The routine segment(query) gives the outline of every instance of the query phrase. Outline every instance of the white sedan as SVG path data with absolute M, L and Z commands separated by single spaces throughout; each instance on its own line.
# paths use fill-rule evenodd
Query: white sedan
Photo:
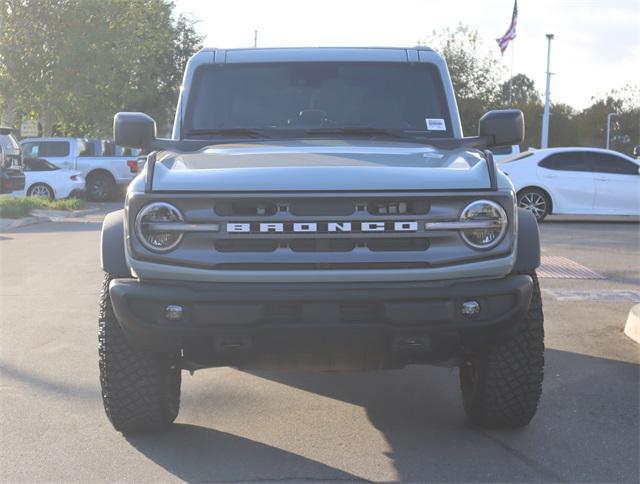
M 512 180 L 517 193 L 518 205 L 531 211 L 540 222 L 549 214 L 640 216 L 640 161 L 615 151 L 592 148 L 552 148 L 524 152 L 501 161 L 498 166 Z
M 25 186 L 24 190 L 17 192 L 13 192 L 13 195 L 21 196 L 21 195 L 45 197 L 51 199 L 60 199 L 83 193 L 85 189 L 85 180 L 80 171 L 62 169 L 43 159 L 39 158 L 24 158 L 24 164 Z

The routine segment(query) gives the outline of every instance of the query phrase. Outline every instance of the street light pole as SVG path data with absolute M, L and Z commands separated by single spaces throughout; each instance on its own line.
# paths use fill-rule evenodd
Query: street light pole
M 610 139 L 611 119 L 612 117 L 617 115 L 617 113 L 609 113 L 607 116 L 607 120 L 606 141 L 606 150 L 610 149 Z
M 546 34 L 546 38 L 548 39 L 547 67 L 546 78 L 545 103 L 542 123 L 541 144 L 541 148 L 547 148 L 548 146 L 549 113 L 550 103 L 550 77 L 551 79 L 550 64 L 551 41 L 554 37 L 554 34 Z

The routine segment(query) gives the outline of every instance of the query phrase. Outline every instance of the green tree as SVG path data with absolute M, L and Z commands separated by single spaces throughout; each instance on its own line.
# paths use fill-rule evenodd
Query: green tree
M 465 25 L 460 24 L 454 29 L 446 28 L 442 30 L 433 32 L 422 44 L 426 44 L 438 51 L 446 59 L 459 109 L 464 132 L 469 135 L 477 133 L 479 118 L 489 109 L 499 102 L 499 81 L 502 76 L 503 69 L 497 60 L 482 43 L 479 37 L 478 32 Z
M 572 146 L 580 146 L 577 123 L 576 119 L 577 113 L 571 106 L 563 103 L 553 103 L 550 108 L 549 146 L 549 147 Z
M 507 80 L 500 85 L 497 104 L 493 107 L 498 108 L 507 108 L 520 109 L 523 113 L 525 121 L 525 138 L 521 145 L 522 149 L 539 146 L 540 142 L 541 126 L 541 120 L 543 108 L 539 93 L 533 80 L 524 74 L 519 73 L 512 77 L 511 86 L 511 103 L 509 103 L 509 81 Z
M 541 104 L 541 100 L 540 95 L 533 80 L 526 75 L 518 72 L 511 80 L 511 84 L 509 80 L 502 83 L 500 87 L 499 98 L 499 103 L 504 106 L 509 106 L 509 90 L 511 90 L 511 105 Z
M 612 119 L 610 145 L 612 149 L 631 154 L 634 146 L 640 144 L 640 86 L 628 85 L 620 89 L 613 90 L 598 98 L 592 98 L 592 104 L 581 112 L 577 117 L 576 122 L 580 145 L 602 147 L 606 147 L 606 129 L 607 117 L 609 113 L 617 114 Z
M 155 117 L 161 130 L 169 125 L 176 100 L 185 60 L 198 49 L 202 38 L 196 33 L 193 21 L 183 17 L 174 18 L 172 1 L 164 0 L 0 0 L 0 94 L 6 105 L 20 117 L 37 117 L 42 121 L 44 134 L 97 135 L 110 135 L 113 113 L 123 110 L 142 110 Z

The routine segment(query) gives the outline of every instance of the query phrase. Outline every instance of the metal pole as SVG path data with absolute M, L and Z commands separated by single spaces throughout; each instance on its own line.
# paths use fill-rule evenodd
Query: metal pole
M 508 101 L 510 107 L 512 104 L 512 91 L 513 69 L 514 56 L 515 42 L 515 38 L 511 43 L 511 61 L 510 68 L 509 89 L 509 94 Z
M 258 32 L 257 30 L 254 30 L 254 46 L 252 47 L 257 48 L 257 44 Z
M 606 150 L 610 149 L 610 137 L 611 119 L 612 117 L 618 115 L 615 113 L 609 113 L 607 116 L 607 121 L 606 142 Z
M 543 149 L 548 147 L 548 139 L 549 119 L 550 97 L 550 77 L 551 79 L 550 64 L 551 41 L 554 37 L 554 34 L 545 34 L 548 41 L 547 67 L 546 78 L 545 103 L 542 123 L 541 144 L 541 148 Z

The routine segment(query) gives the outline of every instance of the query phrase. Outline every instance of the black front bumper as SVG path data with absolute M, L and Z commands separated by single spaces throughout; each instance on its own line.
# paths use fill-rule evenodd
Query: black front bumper
M 197 354 L 208 353 L 212 359 L 206 365 L 242 365 L 257 354 L 279 353 L 300 345 L 307 351 L 321 341 L 330 341 L 329 346 L 334 349 L 340 345 L 337 341 L 347 341 L 343 352 L 370 338 L 386 353 L 405 346 L 411 354 L 422 354 L 421 358 L 445 359 L 451 356 L 453 341 L 465 334 L 481 335 L 499 334 L 527 310 L 534 283 L 529 275 L 513 275 L 500 279 L 457 282 L 357 283 L 238 284 L 143 281 L 131 279 L 114 279 L 110 285 L 110 294 L 115 314 L 131 344 L 141 349 L 174 351 L 183 348 L 197 348 Z M 176 304 L 185 308 L 180 321 L 168 321 L 163 313 L 168 304 Z M 461 311 L 462 303 L 469 300 L 479 301 L 480 314 L 472 318 L 464 316 Z

